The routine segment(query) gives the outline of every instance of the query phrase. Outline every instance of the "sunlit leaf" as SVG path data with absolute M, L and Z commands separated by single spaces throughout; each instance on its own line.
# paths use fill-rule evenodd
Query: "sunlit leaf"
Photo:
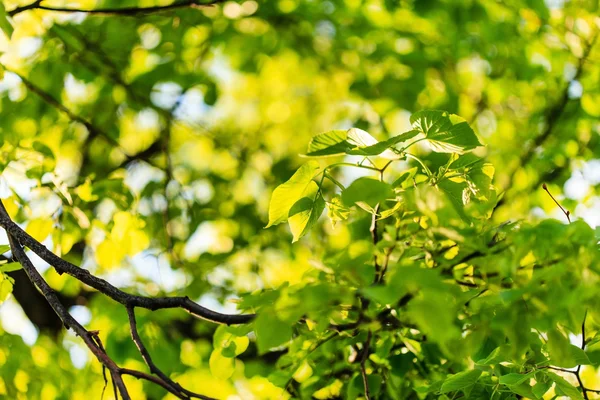
M 269 222 L 266 228 L 284 222 L 288 219 L 290 210 L 295 203 L 302 198 L 304 194 L 319 168 L 318 162 L 310 161 L 300 167 L 292 177 L 286 182 L 278 186 L 273 192 L 269 208 Z
M 22 269 L 22 265 L 18 262 L 10 262 L 12 263 L 0 264 L 0 272 L 9 272 L 16 271 Z
M 14 282 L 12 278 L 0 271 L 0 304 L 5 300 L 12 291 Z
M 10 21 L 6 10 L 3 2 L 0 2 L 0 28 L 9 39 L 11 38 L 14 31 L 14 29 Z
M 416 130 L 412 130 L 390 138 L 384 141 L 373 144 L 351 149 L 347 151 L 347 154 L 369 156 L 383 155 L 386 158 L 394 159 L 395 158 L 400 158 L 400 156 L 396 155 L 392 152 L 387 150 L 399 143 L 404 142 L 414 137 L 420 133 Z M 368 137 L 355 134 L 356 138 L 356 142 L 365 143 L 372 143 L 372 140 L 368 139 Z
M 235 369 L 235 359 L 230 357 L 226 357 L 221 354 L 221 349 L 215 349 L 211 354 L 209 361 L 210 370 L 213 376 L 220 379 L 228 379 L 233 373 Z
M 326 156 L 345 154 L 348 150 L 352 148 L 351 144 L 347 142 L 347 131 L 343 130 L 334 130 L 314 136 L 310 141 L 306 155 L 311 157 Z
M 289 215 L 289 223 L 293 236 L 293 242 L 297 241 L 309 231 L 315 224 L 324 210 L 325 206 L 325 201 L 319 192 L 315 196 L 302 198 L 295 203 L 290 210 Z
M 449 153 L 461 153 L 475 148 L 481 145 L 478 138 L 465 120 L 455 115 L 443 111 L 429 110 L 413 113 L 410 119 L 414 129 L 424 134 L 433 149 L 438 152 Z

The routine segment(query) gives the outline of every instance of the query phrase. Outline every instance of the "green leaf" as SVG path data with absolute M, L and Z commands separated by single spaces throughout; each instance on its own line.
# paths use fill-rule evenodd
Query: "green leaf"
M 342 192 L 342 200 L 348 207 L 358 202 L 363 202 L 367 204 L 371 207 L 375 207 L 379 203 L 394 196 L 392 188 L 389 184 L 367 177 L 362 177 L 353 182 L 351 185 Z
M 467 215 L 465 211 L 465 199 L 463 195 L 466 185 L 462 183 L 455 182 L 448 179 L 438 182 L 437 186 L 440 190 L 446 194 L 452 205 L 462 219 L 466 222 L 470 222 L 470 219 Z
M 50 148 L 46 145 L 43 143 L 39 141 L 35 141 L 32 146 L 35 150 L 45 156 L 53 159 L 55 158 L 54 154 Z
M 464 389 L 473 384 L 476 383 L 482 372 L 481 370 L 471 370 L 467 371 L 464 371 L 454 375 L 448 377 L 444 382 L 440 390 L 441 393 L 445 393 L 452 392 Z
M 572 344 L 571 344 L 569 348 L 569 352 L 575 361 L 576 365 L 590 365 L 592 364 L 587 355 L 581 348 Z
M 554 381 L 557 387 L 572 400 L 583 400 L 583 397 L 580 391 L 563 378 L 551 372 L 547 372 L 547 376 L 553 381 Z
M 367 132 L 361 129 L 355 128 L 350 128 L 347 133 L 347 139 L 350 144 L 354 147 L 368 147 L 377 144 L 378 142 L 374 137 Z
M 549 380 L 542 381 L 540 380 L 532 387 L 532 391 L 534 395 L 538 398 L 542 398 L 545 393 L 549 390 L 553 383 Z M 537 376 L 536 379 L 537 381 Z
M 578 365 L 587 365 L 592 364 L 584 351 L 580 348 L 570 343 L 568 339 L 557 330 L 553 329 L 548 332 L 548 341 L 547 346 L 551 361 L 553 365 L 564 368 L 572 368 Z
M 451 294 L 441 288 L 437 289 L 427 288 L 423 288 L 420 296 L 417 297 L 410 302 L 407 307 L 406 313 L 417 325 L 421 331 L 438 344 L 446 351 L 450 350 L 447 344 L 460 338 L 460 332 L 455 323 L 455 315 L 456 311 Z M 429 283 L 424 281 L 423 286 Z M 452 353 L 457 354 L 456 349 Z
M 471 217 L 480 218 L 485 218 L 495 203 L 496 197 L 496 189 L 492 186 L 492 181 L 495 171 L 494 167 L 488 163 L 478 163 L 467 168 L 466 171 L 457 177 L 447 178 L 441 179 L 436 186 L 446 194 L 454 207 L 464 221 L 471 222 Z M 466 211 L 468 205 L 469 215 Z
M 9 251 L 10 251 L 10 246 L 8 245 L 0 245 L 0 254 L 3 254 Z
M 345 154 L 351 155 L 372 156 L 376 156 L 380 155 L 385 158 L 392 159 L 396 159 L 401 156 L 389 150 L 392 147 L 397 144 L 408 140 L 421 133 L 415 129 L 379 142 L 367 132 L 356 128 L 352 128 L 347 131 L 339 130 L 334 130 L 317 135 L 312 138 L 309 144 L 307 151 L 306 156 L 311 157 L 324 157 L 335 156 Z
M 392 187 L 395 188 L 402 186 L 401 187 L 405 188 L 404 182 L 408 181 L 414 178 L 414 177 L 418 171 L 418 167 L 414 167 L 405 171 L 392 183 Z M 410 186 L 410 181 L 409 184 Z
M 273 312 L 264 310 L 266 311 L 261 312 L 255 321 L 255 331 L 259 353 L 263 354 L 267 352 L 271 349 L 282 345 L 289 341 L 292 336 L 292 328 L 287 324 L 276 317 Z
M 519 385 L 529 380 L 533 376 L 534 372 L 527 373 L 529 374 L 510 373 L 506 375 L 502 375 L 499 379 L 499 383 L 509 386 L 514 385 Z
M 14 281 L 10 276 L 4 274 L 4 273 L 0 272 L 0 305 L 5 300 L 12 291 L 13 287 Z
M 215 332 L 213 336 L 213 346 L 215 350 L 220 349 L 224 357 L 234 357 L 244 352 L 248 348 L 249 340 L 247 336 L 239 336 L 232 333 L 230 328 L 224 325 L 220 325 Z
M 469 197 L 478 199 L 480 201 L 488 201 L 492 196 L 492 191 L 496 190 L 492 187 L 492 180 L 495 173 L 495 168 L 489 163 L 484 163 L 469 169 L 467 173 L 467 182 L 468 188 L 471 193 Z
M 347 131 L 343 130 L 334 130 L 314 136 L 309 143 L 309 144 L 306 156 L 314 157 L 331 156 L 345 154 L 348 150 L 352 148 L 351 144 L 347 142 Z
M 530 399 L 534 399 L 536 397 L 535 396 L 529 383 L 523 382 L 523 383 L 516 385 L 511 385 L 507 387 L 513 392 L 523 397 Z
M 290 210 L 295 203 L 302 198 L 319 168 L 319 164 L 313 160 L 300 167 L 288 181 L 278 186 L 274 191 L 271 198 L 269 209 L 269 222 L 266 228 L 287 221 Z
M 413 128 L 424 134 L 434 151 L 446 153 L 463 153 L 481 145 L 478 138 L 465 120 L 454 114 L 450 114 L 444 111 L 432 110 L 425 110 L 414 113 L 410 118 Z
M 215 349 L 211 354 L 209 361 L 209 365 L 211 374 L 217 378 L 222 379 L 228 379 L 232 375 L 235 370 L 235 362 L 234 358 L 226 357 L 222 354 L 221 349 Z
M 360 147 L 356 149 L 351 149 L 347 151 L 348 154 L 357 155 L 372 156 L 379 155 L 383 153 L 398 143 L 406 141 L 414 137 L 420 133 L 419 131 L 415 130 L 411 130 L 400 135 L 392 137 L 384 141 L 368 146 L 364 147 Z M 387 154 L 388 158 L 394 154 Z M 394 158 L 399 158 L 399 156 L 395 156 Z
M 477 365 L 492 365 L 500 363 L 508 360 L 507 355 L 510 350 L 508 346 L 499 346 L 492 351 L 485 359 L 477 361 Z
M 293 242 L 297 241 L 309 231 L 315 224 L 323 212 L 325 207 L 325 202 L 319 191 L 316 196 L 304 197 L 297 201 L 290 210 L 289 215 L 289 225 L 293 235 Z
M 4 3 L 5 2 L 0 2 L 0 28 L 9 39 L 11 38 L 14 31 L 14 29 L 11 23 L 8 15 L 5 8 Z
M 471 166 L 479 162 L 483 161 L 483 159 L 471 153 L 467 153 L 467 154 L 462 155 L 452 162 L 450 163 L 449 168 L 450 170 L 455 169 L 463 168 L 466 167 Z
M 13 262 L 9 263 L 0 265 L 0 272 L 9 272 L 16 271 L 22 269 L 22 265 L 18 262 Z

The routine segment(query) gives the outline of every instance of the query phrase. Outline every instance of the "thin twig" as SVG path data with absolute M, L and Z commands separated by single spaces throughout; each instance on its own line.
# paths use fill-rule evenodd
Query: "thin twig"
M 566 216 L 569 223 L 571 223 L 570 216 L 570 212 L 564 209 L 560 204 L 552 195 L 548 189 L 546 184 L 544 183 L 542 186 L 542 187 L 548 194 L 552 199 L 558 206 Z
M 169 386 L 172 390 L 169 391 L 181 398 L 198 398 L 206 400 L 215 400 L 209 397 L 195 393 L 185 389 L 176 382 L 172 380 L 161 370 L 154 363 L 140 336 L 137 328 L 137 324 L 135 316 L 135 310 L 131 307 L 127 307 L 127 311 L 130 325 L 130 329 L 133 342 L 135 343 L 142 357 L 149 368 L 151 373 L 157 375 L 164 383 L 163 387 Z
M 133 376 L 139 379 L 147 380 L 156 384 L 162 387 L 166 390 L 179 398 L 182 398 L 180 394 L 172 387 L 160 378 L 154 376 L 140 371 L 122 368 L 118 371 L 124 375 L 128 375 Z
M 370 390 L 368 380 L 368 376 L 366 370 L 366 362 L 368 358 L 370 350 L 370 342 L 373 335 L 369 329 L 367 338 L 364 343 L 364 347 L 362 351 L 360 363 L 360 368 L 364 387 L 365 397 L 367 400 L 371 400 Z
M 211 6 L 221 2 L 224 0 L 214 0 L 208 3 L 202 3 L 197 0 L 187 0 L 173 3 L 168 5 L 147 7 L 129 7 L 115 8 L 93 9 L 84 9 L 64 7 L 45 6 L 41 4 L 43 0 L 37 0 L 32 3 L 24 6 L 18 7 L 8 12 L 8 16 L 13 16 L 22 12 L 30 10 L 41 10 L 65 13 L 83 13 L 95 15 L 122 16 L 137 16 L 145 14 L 149 14 L 184 8 L 194 8 Z

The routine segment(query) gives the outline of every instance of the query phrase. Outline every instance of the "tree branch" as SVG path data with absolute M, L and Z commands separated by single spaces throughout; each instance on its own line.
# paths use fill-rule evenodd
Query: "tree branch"
M 212 6 L 224 0 L 213 0 L 207 3 L 202 3 L 197 0 L 187 0 L 172 3 L 168 5 L 145 7 L 127 7 L 115 8 L 93 9 L 84 9 L 64 7 L 45 6 L 41 4 L 43 0 L 37 0 L 30 4 L 16 8 L 6 13 L 11 17 L 25 11 L 32 10 L 41 10 L 64 13 L 84 13 L 93 15 L 116 16 L 136 16 L 157 13 L 184 8 L 196 8 Z
M 8 237 L 11 249 L 15 257 L 21 264 L 30 279 L 40 290 L 57 315 L 59 316 L 65 326 L 73 330 L 77 335 L 81 337 L 88 348 L 96 357 L 110 372 L 115 386 L 117 387 L 122 398 L 127 400 L 130 399 L 129 395 L 121 376 L 119 372 L 119 368 L 114 362 L 98 344 L 94 340 L 91 333 L 89 332 L 72 317 L 61 303 L 52 289 L 35 268 L 16 237 L 8 232 Z M 1 209 L 0 213 L 4 213 L 5 209 Z
M 212 322 L 230 325 L 248 323 L 255 318 L 255 314 L 242 314 L 236 315 L 219 313 L 201 306 L 186 297 L 160 297 L 154 298 L 129 294 L 117 288 L 105 280 L 96 276 L 85 270 L 59 257 L 49 250 L 42 244 L 28 234 L 15 223 L 11 219 L 0 200 L 0 226 L 5 229 L 7 233 L 15 237 L 22 244 L 28 247 L 41 258 L 50 264 L 60 274 L 65 273 L 92 287 L 121 304 L 128 307 L 138 307 L 153 310 L 172 308 L 181 308 L 198 317 Z
M 125 368 L 122 368 L 118 371 L 123 375 L 129 375 L 137 378 L 138 379 L 143 379 L 149 381 L 158 385 L 162 387 L 166 390 L 179 398 L 186 399 L 190 397 L 183 397 L 171 386 L 161 379 L 152 375 L 145 373 L 141 371 L 133 370 Z M 211 399 L 208 397 L 200 397 L 206 399 Z
M 127 307 L 127 311 L 129 319 L 131 335 L 133 341 L 136 345 L 142 357 L 149 368 L 151 373 L 157 375 L 159 378 L 151 377 L 161 382 L 159 383 L 153 380 L 153 382 L 158 383 L 170 392 L 177 396 L 184 396 L 181 398 L 198 398 L 206 400 L 214 400 L 212 398 L 195 393 L 185 389 L 176 382 L 172 380 L 155 365 L 148 351 L 144 345 L 138 332 L 134 309 L 131 307 Z M 145 376 L 144 379 L 148 379 Z
M 104 280 L 93 275 L 88 271 L 76 266 L 57 256 L 15 224 L 0 201 L 0 225 L 6 230 L 13 256 L 22 266 L 30 280 L 39 290 L 67 329 L 72 329 L 84 342 L 87 347 L 110 373 L 115 393 L 118 392 L 123 400 L 131 399 L 121 375 L 129 375 L 148 380 L 160 386 L 181 399 L 197 398 L 207 400 L 215 400 L 209 397 L 198 394 L 185 389 L 171 379 L 154 364 L 138 333 L 134 310 L 136 306 L 153 310 L 164 308 L 182 308 L 194 315 L 214 322 L 230 324 L 236 324 L 248 322 L 254 318 L 253 314 L 241 315 L 230 315 L 218 313 L 203 307 L 193 302 L 188 297 L 173 297 L 151 298 L 133 295 L 124 292 Z M 22 247 L 23 244 L 27 245 L 31 250 L 51 265 L 60 273 L 66 273 L 91 286 L 125 306 L 128 314 L 132 339 L 150 370 L 155 376 L 138 371 L 120 368 L 108 355 L 95 331 L 88 331 L 71 316 L 59 299 L 57 295 L 36 269 Z

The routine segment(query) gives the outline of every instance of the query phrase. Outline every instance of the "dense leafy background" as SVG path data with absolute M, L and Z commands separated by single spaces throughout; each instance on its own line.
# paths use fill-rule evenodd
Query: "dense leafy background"
M 256 311 L 260 315 L 250 327 L 219 328 L 175 310 L 139 314 L 140 329 L 157 364 L 190 389 L 218 398 L 358 398 L 365 392 L 360 369 L 368 372 L 372 398 L 487 398 L 581 396 L 574 374 L 543 367 L 571 368 L 584 363 L 580 374 L 586 387 L 600 389 L 596 368 L 600 360 L 596 336 L 600 322 L 598 234 L 592 229 L 600 223 L 600 58 L 598 6 L 594 1 L 520 1 L 250 0 L 133 16 L 66 13 L 35 9 L 10 12 L 28 1 L 4 1 L 12 20 L 2 17 L 0 44 L 3 79 L 0 84 L 0 196 L 11 215 L 31 234 L 59 254 L 133 293 L 185 295 L 215 309 Z M 75 335 L 67 333 L 28 284 L 23 272 L 0 265 L 0 395 L 9 398 L 76 399 L 100 396 L 104 383 L 101 369 Z M 122 366 L 145 368 L 129 336 L 126 311 L 107 298 L 39 263 L 46 279 L 86 327 L 98 331 L 110 355 Z M 42 5 L 88 9 L 162 6 L 168 2 L 55 1 Z M 128 382 L 133 398 L 164 398 L 163 389 L 130 378 Z M 329 178 L 315 182 L 308 178 L 335 163 L 361 164 L 372 169 L 344 166 L 328 169 Z M 572 225 L 541 187 L 542 181 L 572 214 Z M 581 327 L 586 311 L 586 349 L 581 351 Z M 376 241 L 371 232 L 373 211 L 378 215 Z M 467 120 L 463 123 L 440 112 L 419 110 L 445 110 Z M 408 159 L 401 148 L 424 137 L 410 148 Z M 305 186 L 285 185 L 291 177 Z

